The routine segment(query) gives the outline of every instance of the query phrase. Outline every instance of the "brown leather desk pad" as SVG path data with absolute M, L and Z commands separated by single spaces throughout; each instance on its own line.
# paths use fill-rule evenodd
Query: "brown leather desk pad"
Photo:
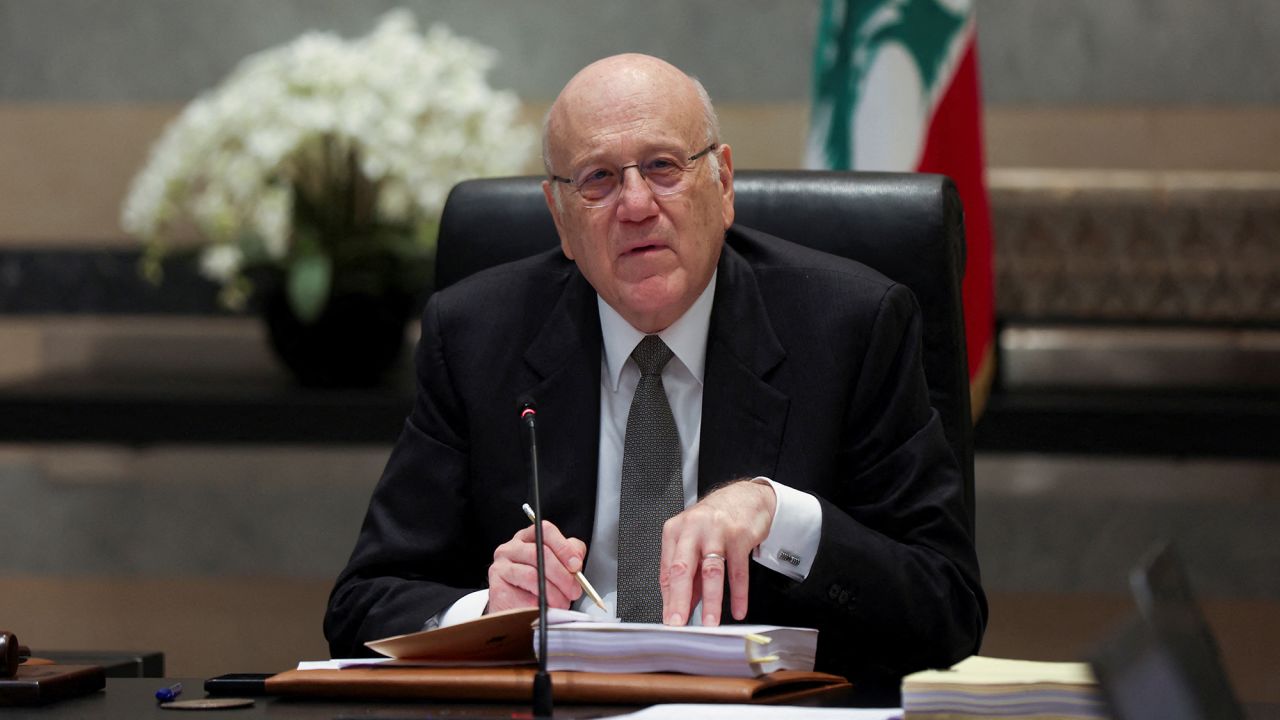
M 528 667 L 446 668 L 384 667 L 331 670 L 288 670 L 266 680 L 267 694 L 300 697 L 326 698 L 524 701 L 531 696 L 535 669 Z M 843 677 L 818 672 L 780 671 L 758 678 L 709 677 L 666 673 L 613 674 L 580 672 L 551 672 L 553 691 L 556 702 L 606 704 L 648 704 L 663 702 L 781 703 L 850 687 Z

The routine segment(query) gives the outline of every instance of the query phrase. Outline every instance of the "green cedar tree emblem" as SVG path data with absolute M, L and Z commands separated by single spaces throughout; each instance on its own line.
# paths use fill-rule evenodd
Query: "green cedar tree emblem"
M 811 142 L 820 153 L 822 166 L 834 169 L 849 169 L 854 156 L 852 119 L 859 103 L 861 86 L 880 50 L 887 44 L 896 43 L 904 47 L 916 68 L 928 97 L 935 97 L 955 36 L 962 32 L 969 12 L 967 0 L 823 0 L 814 58 L 814 106 Z

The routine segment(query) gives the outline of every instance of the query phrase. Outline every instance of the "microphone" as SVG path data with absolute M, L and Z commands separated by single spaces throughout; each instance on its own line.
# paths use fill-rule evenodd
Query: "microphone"
M 538 718 L 551 718 L 553 713 L 553 702 L 551 681 L 547 669 L 547 618 L 546 579 L 540 499 L 536 434 L 536 407 L 529 395 L 520 398 L 520 422 L 527 429 L 528 443 L 528 463 L 535 531 L 537 576 L 538 580 L 538 619 L 539 627 L 538 668 L 535 674 L 533 689 L 533 715 Z

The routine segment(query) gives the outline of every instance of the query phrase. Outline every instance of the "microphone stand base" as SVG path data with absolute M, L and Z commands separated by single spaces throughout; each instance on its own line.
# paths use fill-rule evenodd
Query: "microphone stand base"
M 533 699 L 533 716 L 539 719 L 553 717 L 553 705 L 551 679 L 548 673 L 544 670 L 539 670 L 534 676 Z

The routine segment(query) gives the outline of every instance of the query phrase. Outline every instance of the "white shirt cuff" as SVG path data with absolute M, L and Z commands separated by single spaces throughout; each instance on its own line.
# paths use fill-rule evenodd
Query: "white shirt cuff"
M 754 550 L 752 556 L 755 561 L 792 579 L 801 581 L 806 578 L 812 566 L 821 538 L 822 510 L 819 501 L 812 495 L 786 486 L 764 477 L 757 477 L 752 481 L 765 481 L 773 487 L 776 497 L 776 505 L 770 532 L 763 542 Z
M 428 620 L 423 629 L 433 629 L 437 627 L 444 627 L 479 618 L 483 615 L 488 602 L 488 589 L 471 592 L 464 596 Z

